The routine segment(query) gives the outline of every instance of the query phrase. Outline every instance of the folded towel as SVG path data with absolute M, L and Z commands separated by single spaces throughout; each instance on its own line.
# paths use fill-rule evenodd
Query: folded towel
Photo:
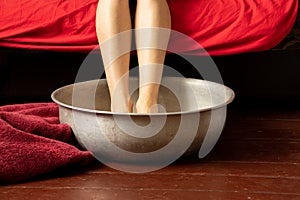
M 59 123 L 58 112 L 58 106 L 53 103 L 33 103 L 31 104 L 23 104 L 0 106 L 0 183 L 14 182 L 23 181 L 41 174 L 45 174 L 55 170 L 61 167 L 65 167 L 77 165 L 87 165 L 95 160 L 90 152 L 81 150 L 76 147 L 76 141 L 70 127 L 68 125 Z

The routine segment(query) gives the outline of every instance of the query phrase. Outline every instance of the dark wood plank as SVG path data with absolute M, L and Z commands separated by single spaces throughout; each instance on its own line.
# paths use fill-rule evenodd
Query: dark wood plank
M 180 174 L 176 176 L 172 175 L 166 175 L 162 174 L 158 175 L 153 174 L 143 175 L 121 174 L 123 175 L 115 174 L 102 174 L 98 177 L 93 174 L 81 174 L 83 175 L 72 176 L 72 178 L 61 178 L 40 182 L 33 182 L 29 183 L 25 186 L 12 186 L 9 188 L 44 189 L 67 189 L 71 188 L 76 189 L 87 189 L 91 188 L 96 189 L 110 188 L 116 190 L 161 190 L 184 191 L 215 191 L 238 192 L 261 193 L 298 195 L 300 188 L 300 179 L 272 178 L 242 177 L 214 176 L 186 175 Z
M 40 199 L 44 200 L 51 199 L 65 199 L 72 200 L 85 199 L 100 200 L 104 200 L 108 199 L 112 200 L 117 199 L 127 200 L 140 199 L 162 199 L 160 200 L 168 199 L 172 200 L 181 199 L 191 199 L 220 200 L 228 199 L 233 200 L 254 200 L 259 199 L 263 200 L 267 199 L 278 200 L 298 200 L 300 196 L 296 194 L 291 194 L 253 193 L 245 191 L 243 192 L 233 191 L 235 192 L 221 191 L 198 191 L 186 190 L 182 191 L 178 190 L 160 190 L 142 189 L 130 190 L 126 189 L 98 188 L 71 188 L 51 189 L 47 188 L 39 189 L 32 188 L 28 189 L 10 188 L 3 194 L 0 188 L 0 196 L 1 200 L 16 200 L 20 199 L 25 200 Z
M 176 175 L 180 174 L 189 175 L 218 176 L 254 177 L 283 178 L 292 179 L 296 179 L 300 177 L 300 164 L 274 163 L 255 163 L 247 162 L 249 163 L 237 162 L 230 162 L 203 161 L 194 159 L 192 160 L 185 160 L 178 162 L 174 163 L 166 168 L 161 169 L 157 171 L 151 172 L 151 174 L 162 175 L 160 174 L 171 175 Z M 103 164 L 98 164 L 98 165 L 90 169 L 84 173 L 100 175 L 103 173 L 105 174 L 109 173 L 122 175 L 124 173 L 110 168 L 102 165 Z
M 280 113 L 278 116 L 268 115 L 268 112 L 264 113 L 256 110 L 256 112 L 250 110 L 245 112 L 244 114 L 236 110 L 234 110 L 229 116 L 223 132 L 219 141 L 214 149 L 208 157 L 209 160 L 222 161 L 262 162 L 276 162 L 299 163 L 300 159 L 300 112 L 298 112 L 290 118 L 288 117 L 282 117 L 285 119 L 280 119 Z M 291 111 L 285 111 L 287 116 Z
M 262 139 L 271 140 L 269 139 L 275 140 L 282 139 L 292 141 L 300 141 L 300 120 L 274 120 L 276 119 L 261 120 L 251 119 L 253 120 L 241 119 L 233 119 L 230 121 L 228 120 L 225 126 L 223 133 L 224 136 L 232 138 L 245 139 Z
M 300 142 L 278 141 L 279 140 L 272 141 L 250 140 L 232 140 L 228 141 L 224 140 L 220 140 L 220 141 L 206 159 L 210 160 L 219 161 L 232 161 L 255 162 L 275 162 L 296 163 L 300 163 Z
M 243 111 L 229 109 L 226 124 L 222 135 L 226 138 L 239 139 L 243 140 L 246 139 L 258 139 L 273 140 L 277 140 L 300 141 L 300 110 L 287 110 L 279 112 L 280 111 L 268 111 L 268 112 L 264 110 L 260 111 L 254 110 L 256 111 L 251 110 Z
M 266 175 L 256 173 L 248 175 L 247 172 L 247 167 L 242 173 L 238 169 L 227 171 L 223 169 L 223 173 L 218 173 L 216 168 L 209 173 L 203 173 L 200 171 L 196 173 L 185 172 L 177 173 L 169 173 L 163 171 L 144 174 L 132 174 L 117 172 L 113 170 L 99 173 L 95 172 L 91 173 L 76 174 L 69 176 L 43 180 L 20 184 L 5 186 L 3 188 L 26 188 L 41 189 L 46 188 L 50 189 L 69 188 L 76 188 L 80 189 L 87 188 L 108 188 L 125 190 L 140 189 L 163 190 L 178 190 L 182 191 L 186 190 L 199 191 L 211 191 L 244 192 L 261 193 L 284 194 L 297 195 L 300 190 L 300 179 L 298 175 L 284 176 L 280 176 L 276 175 L 276 169 L 272 174 Z M 208 169 L 209 164 L 207 166 Z

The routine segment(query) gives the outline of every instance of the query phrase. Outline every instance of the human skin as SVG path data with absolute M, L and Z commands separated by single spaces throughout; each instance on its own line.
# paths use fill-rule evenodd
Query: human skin
M 133 104 L 129 92 L 129 67 L 131 43 L 131 31 L 132 27 L 128 0 L 99 0 L 96 16 L 96 27 L 97 35 L 104 64 L 107 81 L 111 98 L 111 111 L 116 112 L 132 112 L 133 108 Z M 166 0 L 137 0 L 137 4 L 135 20 L 135 37 L 138 57 L 140 82 L 139 95 L 136 105 L 136 113 L 148 113 L 157 112 L 157 106 L 158 93 L 163 70 L 163 67 L 169 36 L 168 32 L 161 31 L 157 28 L 163 28 L 163 30 L 170 30 L 171 26 L 171 20 L 169 8 Z M 145 48 L 144 40 L 150 43 L 152 48 Z M 122 36 L 115 40 L 112 40 L 113 37 L 121 33 Z M 147 35 L 142 32 L 138 30 L 147 30 Z M 102 45 L 106 41 L 113 41 L 108 44 Z

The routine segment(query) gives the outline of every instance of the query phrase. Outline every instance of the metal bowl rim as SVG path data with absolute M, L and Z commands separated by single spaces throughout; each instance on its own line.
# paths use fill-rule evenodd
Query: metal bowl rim
M 230 88 L 224 85 L 222 85 L 225 89 L 227 91 L 231 94 L 227 101 L 223 102 L 223 103 L 212 106 L 204 107 L 200 109 L 190 110 L 189 111 L 177 112 L 156 113 L 133 113 L 113 112 L 109 111 L 95 110 L 84 108 L 82 108 L 66 104 L 56 99 L 55 96 L 56 93 L 64 89 L 64 88 L 72 86 L 76 84 L 83 84 L 90 81 L 85 81 L 83 82 L 79 82 L 74 84 L 70 84 L 59 88 L 53 91 L 51 95 L 51 99 L 57 104 L 60 106 L 68 108 L 73 110 L 91 113 L 109 115 L 119 115 L 140 116 L 162 116 L 177 115 L 190 114 L 208 111 L 220 108 L 225 106 L 229 104 L 234 100 L 235 96 L 235 95 L 234 91 Z M 199 79 L 187 78 L 183 78 L 190 81 L 202 81 L 206 82 L 210 84 L 221 85 L 221 84 L 215 82 Z M 177 77 L 164 77 L 167 78 L 179 78 Z M 100 80 L 105 80 L 103 79 L 97 79 Z M 95 80 L 89 80 L 92 81 L 97 81 Z

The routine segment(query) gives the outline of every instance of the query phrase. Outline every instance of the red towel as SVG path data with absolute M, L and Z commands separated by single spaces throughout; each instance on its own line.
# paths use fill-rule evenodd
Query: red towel
M 65 167 L 77 165 L 85 165 L 90 163 L 95 160 L 90 152 L 81 150 L 76 147 L 76 142 L 69 126 L 65 124 L 60 124 L 58 116 L 58 106 L 53 103 L 34 103 L 30 104 L 22 104 L 2 106 L 0 108 L 0 183 L 23 181 L 41 174 L 45 174 L 61 167 Z

